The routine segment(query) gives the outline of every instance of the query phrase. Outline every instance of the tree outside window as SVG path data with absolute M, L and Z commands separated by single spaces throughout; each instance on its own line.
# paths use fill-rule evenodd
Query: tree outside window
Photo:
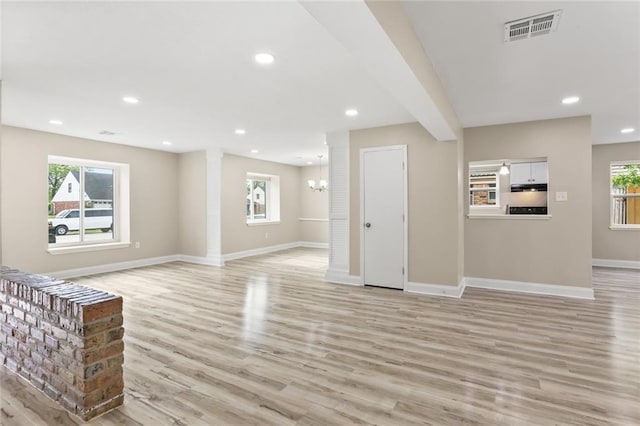
M 611 225 L 614 227 L 627 228 L 635 228 L 640 227 L 640 162 L 615 162 L 611 164 L 610 172 L 611 174 Z

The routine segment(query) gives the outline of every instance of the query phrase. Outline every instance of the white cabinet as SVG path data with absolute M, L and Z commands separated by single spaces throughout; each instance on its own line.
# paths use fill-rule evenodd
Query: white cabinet
M 534 184 L 544 184 L 548 183 L 548 162 L 534 162 L 532 163 L 514 163 L 510 165 L 510 181 L 511 185 Z

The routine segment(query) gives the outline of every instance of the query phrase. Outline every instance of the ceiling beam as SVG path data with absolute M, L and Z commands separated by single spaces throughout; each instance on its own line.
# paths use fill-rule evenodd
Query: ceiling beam
M 386 90 L 436 139 L 440 141 L 457 139 L 461 132 L 461 125 L 428 58 L 403 11 L 399 2 L 373 2 L 369 4 L 362 0 L 344 2 L 309 2 L 301 1 L 301 5 L 342 44 L 377 81 Z

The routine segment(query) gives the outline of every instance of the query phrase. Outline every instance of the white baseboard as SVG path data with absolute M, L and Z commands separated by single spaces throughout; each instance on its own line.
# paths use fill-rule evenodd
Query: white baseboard
M 546 295 L 567 297 L 594 300 L 594 293 L 592 288 L 578 287 L 526 282 L 504 280 L 468 277 L 464 277 L 464 286 L 469 287 L 525 293 L 542 295 Z
M 221 256 L 207 255 L 209 256 L 204 257 L 185 255 L 177 255 L 178 259 L 177 260 L 185 262 L 204 265 L 213 266 L 224 266 L 224 262 Z
M 248 257 L 260 255 L 283 250 L 299 247 L 299 242 L 294 242 L 292 243 L 288 243 L 270 246 L 259 248 L 236 252 L 221 255 L 224 262 L 243 258 Z
M 640 261 L 615 260 L 613 259 L 592 259 L 592 266 L 600 267 L 617 268 L 636 269 L 640 269 Z
M 171 256 L 166 256 L 142 259 L 108 264 L 91 266 L 81 268 L 52 272 L 43 275 L 45 275 L 60 279 L 65 279 L 83 276 L 123 270 L 177 261 L 181 260 L 181 255 L 169 255 Z
M 324 249 L 328 249 L 329 246 L 328 243 L 314 242 L 310 242 L 302 241 L 298 243 L 299 247 L 312 248 Z
M 325 276 L 325 280 L 330 283 L 350 285 L 358 286 L 362 286 L 362 284 L 360 276 L 355 276 L 349 275 L 348 270 L 342 269 L 336 269 L 328 268 Z
M 177 261 L 212 266 L 224 266 L 224 262 L 231 260 L 268 253 L 298 247 L 323 248 L 327 247 L 327 243 L 301 242 L 289 243 L 222 255 L 223 256 L 210 254 L 203 257 L 179 254 L 152 258 L 106 264 L 52 272 L 45 275 L 60 279 L 65 279 L 77 277 L 117 271 Z
M 464 279 L 456 286 L 452 285 L 430 284 L 426 283 L 408 282 L 404 290 L 405 292 L 429 295 L 459 298 L 461 297 L 464 291 Z

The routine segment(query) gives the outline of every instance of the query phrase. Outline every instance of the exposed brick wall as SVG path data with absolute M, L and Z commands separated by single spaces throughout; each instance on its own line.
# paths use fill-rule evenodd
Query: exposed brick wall
M 123 404 L 123 336 L 122 297 L 44 276 L 28 274 L 0 266 L 0 364 L 23 377 L 36 387 L 71 412 L 86 420 Z
M 66 201 L 64 202 L 53 202 L 54 208 L 54 214 L 57 214 L 62 211 L 68 209 L 78 209 L 79 207 L 79 202 L 77 201 Z

